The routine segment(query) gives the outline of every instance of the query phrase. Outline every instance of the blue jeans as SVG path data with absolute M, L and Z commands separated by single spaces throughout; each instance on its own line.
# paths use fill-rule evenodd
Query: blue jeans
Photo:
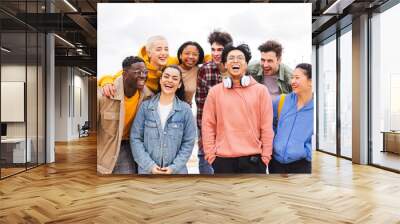
M 119 155 L 118 156 L 117 161 L 113 170 L 112 174 L 133 174 L 137 173 L 136 168 L 137 170 L 137 166 L 135 161 L 134 161 L 130 145 L 128 140 L 122 140 L 121 142 Z
M 211 165 L 206 161 L 204 157 L 204 153 L 202 148 L 199 148 L 198 152 L 199 166 L 199 173 L 202 174 L 214 174 L 214 171 Z

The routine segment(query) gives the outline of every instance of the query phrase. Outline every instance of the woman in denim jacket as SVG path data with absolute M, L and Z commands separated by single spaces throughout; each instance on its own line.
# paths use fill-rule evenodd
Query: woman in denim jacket
M 160 86 L 161 92 L 150 99 L 143 102 L 141 105 L 132 127 L 130 137 L 132 151 L 134 158 L 138 165 L 138 174 L 187 174 L 188 172 L 186 165 L 191 155 L 195 143 L 196 133 L 196 128 L 195 121 L 190 106 L 184 102 L 184 88 L 182 80 L 182 73 L 178 66 L 171 65 L 166 67 L 163 71 L 159 82 Z

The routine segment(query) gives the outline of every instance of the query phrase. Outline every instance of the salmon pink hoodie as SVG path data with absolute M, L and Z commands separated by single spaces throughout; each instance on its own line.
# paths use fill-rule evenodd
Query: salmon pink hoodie
M 249 86 L 243 87 L 238 84 L 234 84 L 232 89 L 225 88 L 222 83 L 218 84 L 211 88 L 205 102 L 202 120 L 202 138 L 205 155 L 205 159 L 212 164 L 216 156 L 229 158 L 260 154 L 263 161 L 267 166 L 271 158 L 274 133 L 272 125 L 273 117 L 273 111 L 271 98 L 267 88 L 263 85 L 258 83 L 251 77 L 251 81 Z

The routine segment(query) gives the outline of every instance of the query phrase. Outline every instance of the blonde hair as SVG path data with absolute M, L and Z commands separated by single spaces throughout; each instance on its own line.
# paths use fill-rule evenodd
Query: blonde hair
M 167 40 L 164 36 L 158 35 L 157 36 L 153 36 L 147 39 L 147 42 L 145 47 L 146 47 L 147 54 L 149 54 L 151 49 L 153 46 L 154 42 L 161 40 L 163 40 L 167 42 Z

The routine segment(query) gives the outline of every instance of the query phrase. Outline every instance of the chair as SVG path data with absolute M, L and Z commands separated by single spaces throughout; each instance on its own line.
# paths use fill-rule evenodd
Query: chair
M 87 137 L 89 134 L 90 125 L 89 121 L 85 121 L 84 126 L 83 124 L 81 128 L 79 124 L 78 125 L 79 138 L 83 137 Z

